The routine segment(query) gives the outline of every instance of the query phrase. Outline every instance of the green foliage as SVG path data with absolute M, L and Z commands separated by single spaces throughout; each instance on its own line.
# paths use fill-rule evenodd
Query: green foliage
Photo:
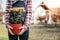
M 23 22 L 25 17 L 24 14 L 25 13 L 20 13 L 20 11 L 16 12 L 17 11 L 11 11 L 10 14 L 10 21 L 8 21 L 12 24 L 22 24 L 22 22 Z

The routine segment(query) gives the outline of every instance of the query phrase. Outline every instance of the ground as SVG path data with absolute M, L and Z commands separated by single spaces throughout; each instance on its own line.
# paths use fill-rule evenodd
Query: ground
M 30 25 L 30 30 L 29 28 L 30 31 L 29 36 L 29 40 L 60 40 L 60 27 L 54 27 L 56 26 L 51 27 L 53 26 L 48 26 L 36 25 Z M 8 40 L 8 36 L 7 31 L 5 25 L 1 24 L 0 27 L 0 40 Z

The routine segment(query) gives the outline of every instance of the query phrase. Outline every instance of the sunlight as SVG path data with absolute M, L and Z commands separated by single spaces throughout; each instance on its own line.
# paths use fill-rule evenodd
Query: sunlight
M 52 8 L 60 6 L 60 0 L 42 0 L 36 1 L 38 0 L 32 0 L 32 5 L 33 11 L 42 1 L 50 8 Z
M 4 12 L 6 9 L 6 4 L 7 0 L 1 0 L 1 4 Z
M 32 0 L 32 11 L 33 11 L 34 22 L 37 22 L 36 17 L 37 17 L 37 15 L 44 16 L 46 13 L 45 13 L 45 10 L 41 6 L 40 7 L 38 7 L 43 1 L 45 4 L 50 10 L 51 8 L 55 8 L 60 6 L 60 0 L 38 0 L 38 1 L 37 0 Z M 50 21 L 52 21 L 50 20 Z M 41 7 L 41 8 L 40 8 Z

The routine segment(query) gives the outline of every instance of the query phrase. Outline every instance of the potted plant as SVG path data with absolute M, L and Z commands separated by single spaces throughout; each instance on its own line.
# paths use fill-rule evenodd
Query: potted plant
M 26 16 L 26 10 L 25 12 L 26 6 L 24 1 L 18 1 L 16 2 L 11 6 L 13 7 L 8 9 L 10 13 L 10 17 L 9 20 L 10 18 L 9 22 L 12 27 L 13 27 L 12 31 L 15 35 L 16 34 L 20 33 L 21 30 L 19 30 L 20 26 L 21 28 L 24 23 Z

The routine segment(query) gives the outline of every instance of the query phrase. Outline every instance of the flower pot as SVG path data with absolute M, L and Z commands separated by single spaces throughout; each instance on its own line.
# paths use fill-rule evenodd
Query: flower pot
M 13 27 L 12 32 L 15 34 L 17 34 L 21 32 L 22 31 L 18 28 L 22 27 L 22 24 L 9 24 Z

